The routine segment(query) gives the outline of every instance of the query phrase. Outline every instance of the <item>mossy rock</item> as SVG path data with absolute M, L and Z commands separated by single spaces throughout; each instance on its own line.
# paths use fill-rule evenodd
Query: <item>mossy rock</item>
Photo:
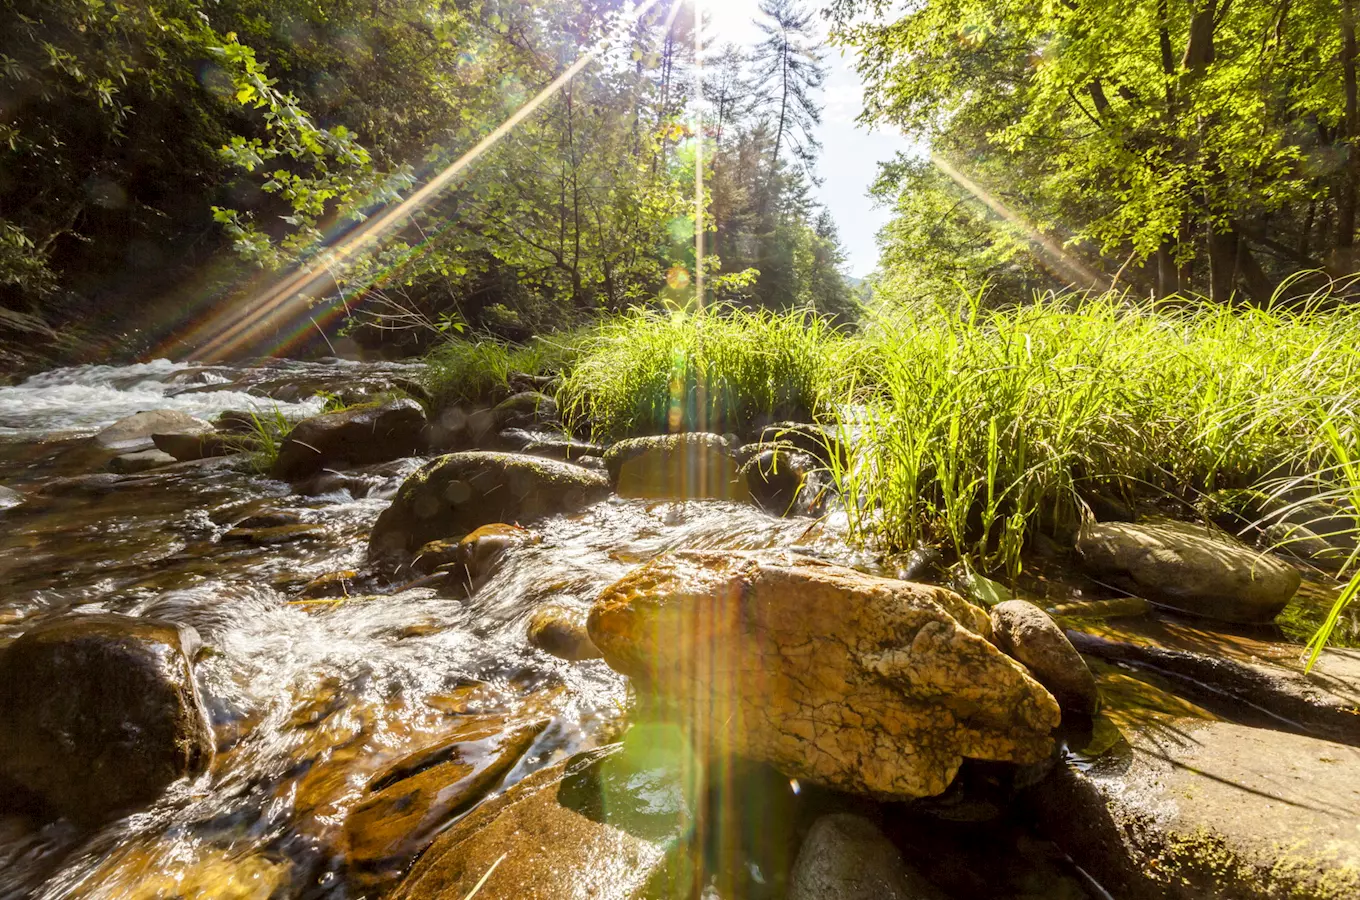
M 550 514 L 576 511 L 608 495 L 610 486 L 605 475 L 569 463 L 524 455 L 482 451 L 449 454 L 425 464 L 405 481 L 391 505 L 380 515 L 369 541 L 369 555 L 375 559 L 399 559 L 414 553 L 430 541 L 460 538 L 483 526 L 498 523 L 522 524 Z

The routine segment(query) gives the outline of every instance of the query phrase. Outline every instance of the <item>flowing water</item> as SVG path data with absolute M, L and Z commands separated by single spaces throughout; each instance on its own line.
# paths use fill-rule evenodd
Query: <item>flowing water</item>
M 420 458 L 352 469 L 305 497 L 257 473 L 244 455 L 176 465 L 129 477 L 104 473 L 109 454 L 94 447 L 89 436 L 122 417 L 148 409 L 173 409 L 208 418 L 228 409 L 299 418 L 319 411 L 327 394 L 354 400 L 389 390 L 416 374 L 413 366 L 335 361 L 208 367 L 162 361 L 123 367 L 91 366 L 53 371 L 0 391 L 0 644 L 52 617 L 102 612 L 154 617 L 194 627 L 205 645 L 194 669 L 216 738 L 212 769 L 192 783 L 178 783 L 153 806 L 90 832 L 0 812 L 0 900 L 78 898 L 353 898 L 377 896 L 401 871 L 363 866 L 347 821 L 398 762 L 446 738 L 463 723 L 536 723 L 531 745 L 467 802 L 514 783 L 536 769 L 616 737 L 629 699 L 626 683 L 601 662 L 567 663 L 533 649 L 525 641 L 526 620 L 545 600 L 585 609 L 602 588 L 642 561 L 669 550 L 788 547 L 876 572 L 881 564 L 846 545 L 843 520 L 780 519 L 746 505 L 715 502 L 651 502 L 611 498 L 581 512 L 536 524 L 542 542 L 510 552 L 469 597 L 364 575 L 369 528 Z M 946 823 L 897 835 L 902 846 L 931 848 L 917 858 L 958 897 L 1107 897 L 1053 846 L 1012 815 L 978 829 L 968 823 L 977 799 L 965 792 L 960 806 L 948 795 L 935 808 Z M 1107 709 L 1086 734 L 1066 735 L 1077 765 L 1120 747 L 1121 730 L 1155 728 L 1180 717 L 1236 717 L 1245 706 L 1234 698 L 1205 709 L 1153 669 L 1094 662 Z M 1031 577 L 1024 596 L 1097 621 L 1110 602 L 1099 586 L 1059 573 Z M 780 830 L 768 810 L 793 799 L 785 779 L 758 803 L 736 866 L 751 876 L 731 897 L 763 897 L 759 847 Z M 1265 645 L 1151 621 L 1113 635 L 1121 640 L 1175 640 L 1249 657 Z M 304 584 L 337 571 L 351 573 L 341 596 L 299 599 Z M 1317 617 L 1332 594 L 1304 591 L 1298 615 Z
M 110 477 L 92 466 L 88 435 L 122 417 L 144 409 L 169 408 L 207 417 L 232 408 L 300 417 L 320 409 L 316 391 L 379 390 L 410 371 L 398 365 L 272 363 L 253 367 L 203 367 L 159 362 L 118 368 L 95 366 L 54 371 L 0 391 L 0 484 L 28 494 L 27 502 L 0 513 L 0 643 L 50 616 L 101 612 L 150 616 L 194 626 L 207 649 L 195 669 L 218 743 L 213 769 L 194 783 L 179 785 L 153 807 L 85 835 L 62 822 L 39 827 L 19 816 L 0 818 L 0 897 L 349 897 L 363 895 L 348 875 L 342 823 L 375 771 L 448 729 L 453 716 L 548 708 L 551 720 L 505 782 L 607 738 L 626 701 L 625 683 L 602 663 L 567 664 L 529 648 L 523 636 L 526 617 L 544 600 L 581 606 L 635 563 L 669 549 L 793 546 L 849 560 L 833 524 L 771 518 L 748 506 L 720 503 L 652 503 L 614 499 L 542 525 L 543 543 L 512 555 L 469 600 L 380 582 L 365 585 L 374 596 L 290 603 L 300 586 L 327 572 L 362 569 L 367 531 L 419 458 L 352 471 L 334 493 L 304 498 L 253 472 L 241 456 L 187 464 L 136 476 Z M 288 540 L 260 542 L 232 527 L 249 518 L 312 527 L 275 529 Z

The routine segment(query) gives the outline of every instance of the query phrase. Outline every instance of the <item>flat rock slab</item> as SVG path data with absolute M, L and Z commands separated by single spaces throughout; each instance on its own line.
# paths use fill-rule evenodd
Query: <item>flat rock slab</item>
M 1360 749 L 1300 736 L 1219 722 L 1179 720 L 1129 736 L 1131 747 L 1110 752 L 1083 771 L 1065 767 L 1034 789 L 1032 796 L 1043 829 L 1114 896 L 1129 900 L 1223 898 L 1262 900 L 1289 897 L 1347 900 L 1360 896 Z
M 889 799 L 939 795 L 950 785 L 965 757 L 1028 764 L 1047 759 L 1060 715 L 1056 701 L 1021 666 L 980 635 L 990 629 L 986 614 L 946 589 L 875 577 L 793 554 L 689 552 L 666 555 L 643 565 L 601 593 L 588 617 L 589 636 L 612 668 L 635 679 L 641 689 L 671 705 L 701 745 L 768 763 L 786 775 L 841 790 Z
M 1239 723 L 1280 729 L 1323 739 L 1360 746 L 1360 651 L 1332 648 L 1324 652 L 1311 672 L 1304 672 L 1301 646 L 1197 628 L 1190 619 L 1183 622 L 1150 618 L 1120 619 L 1098 621 L 1063 617 L 1067 635 L 1081 653 L 1150 670 L 1171 682 L 1179 693 Z
M 1299 571 L 1271 556 L 1253 549 L 1224 533 L 1189 523 L 1166 520 L 1146 523 L 1106 523 L 1084 526 L 1075 545 L 1086 566 L 1101 575 L 1128 582 L 1127 586 L 1154 602 L 1191 614 L 1235 623 L 1267 623 L 1282 611 L 1302 583 Z
M 478 900 L 564 900 L 569 897 L 596 900 L 638 900 L 689 896 L 688 887 L 693 878 L 684 850 L 692 814 L 680 771 L 666 764 L 637 758 L 619 745 L 579 756 L 531 775 L 500 796 L 480 806 L 441 835 L 394 892 L 392 900 L 462 900 L 475 895 Z
M 146 449 L 152 446 L 152 436 L 157 433 L 204 434 L 214 430 L 211 423 L 180 411 L 164 409 L 140 412 L 122 419 L 107 427 L 94 436 L 94 442 L 101 447 L 112 451 L 125 452 Z

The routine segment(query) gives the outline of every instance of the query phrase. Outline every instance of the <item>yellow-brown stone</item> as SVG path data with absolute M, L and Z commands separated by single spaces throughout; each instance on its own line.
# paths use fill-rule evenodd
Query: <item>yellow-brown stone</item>
M 591 610 L 588 633 L 610 666 L 675 704 L 698 742 L 772 764 L 785 774 L 839 789 L 886 798 L 933 796 L 947 789 L 964 757 L 1027 764 L 1043 760 L 1053 748 L 1051 733 L 1061 718 L 1054 698 L 1016 663 L 982 637 L 986 614 L 946 589 L 881 578 L 791 554 L 694 552 L 668 555 L 646 564 L 603 591 Z

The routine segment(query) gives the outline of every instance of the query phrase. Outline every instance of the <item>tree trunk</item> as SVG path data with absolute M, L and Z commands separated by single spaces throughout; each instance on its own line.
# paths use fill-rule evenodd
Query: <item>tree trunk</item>
M 1345 163 L 1338 198 L 1338 214 L 1336 244 L 1338 250 L 1349 251 L 1354 242 L 1358 178 L 1356 142 L 1357 133 L 1357 104 L 1356 39 L 1353 0 L 1341 0 L 1342 56 L 1342 70 L 1345 95 L 1345 116 L 1342 129 L 1345 145 Z

